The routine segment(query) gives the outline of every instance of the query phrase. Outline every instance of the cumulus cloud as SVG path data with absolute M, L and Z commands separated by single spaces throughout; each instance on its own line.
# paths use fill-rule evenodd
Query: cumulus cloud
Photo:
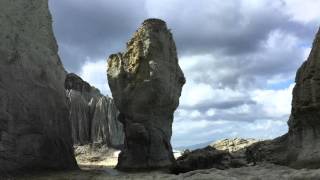
M 295 72 L 309 53 L 312 40 L 319 24 L 319 2 L 311 0 L 256 0 L 231 0 L 227 1 L 209 0 L 186 1 L 182 0 L 139 0 L 134 2 L 129 0 L 97 0 L 93 1 L 77 0 L 51 0 L 50 5 L 53 16 L 55 33 L 58 41 L 62 61 L 68 70 L 78 73 L 84 79 L 100 89 L 105 94 L 110 94 L 107 83 L 105 72 L 106 57 L 110 54 L 124 49 L 125 43 L 144 19 L 152 17 L 164 19 L 173 33 L 176 43 L 181 66 L 185 74 L 187 82 L 183 89 L 179 108 L 176 112 L 173 127 L 173 136 L 172 141 L 174 146 L 188 145 L 230 137 L 245 137 L 272 138 L 287 132 L 286 122 L 290 113 L 291 105 L 291 92 L 294 85 Z
M 264 139 L 269 138 L 273 138 L 285 133 L 287 130 L 287 126 L 286 122 L 289 116 L 291 108 L 291 101 L 292 97 L 291 95 L 294 84 L 291 84 L 288 88 L 276 90 L 260 89 L 249 91 L 239 91 L 235 94 L 246 94 L 247 98 L 252 100 L 254 103 L 249 104 L 245 103 L 235 106 L 227 108 L 216 108 L 212 105 L 202 111 L 196 105 L 195 108 L 186 108 L 182 105 L 177 111 L 175 115 L 175 122 L 173 127 L 175 135 L 173 139 L 177 143 L 176 146 L 181 146 L 187 144 L 197 144 L 197 142 L 206 142 L 212 140 L 217 140 L 221 138 L 242 136 L 240 137 L 260 138 Z M 183 138 L 189 134 L 197 134 L 197 136 L 193 136 L 185 139 Z
M 285 6 L 286 4 L 285 12 L 290 15 L 292 20 L 297 21 L 304 23 L 319 23 L 320 12 L 319 9 L 320 5 L 320 1 L 310 0 L 284 0 Z
M 106 68 L 106 62 L 103 60 L 92 61 L 89 59 L 87 59 L 87 60 L 82 67 L 79 76 L 84 80 L 88 82 L 90 82 L 91 85 L 99 89 L 101 92 L 102 93 L 106 95 L 111 95 L 111 93 L 109 87 L 107 83 Z
M 277 90 L 261 90 L 261 89 L 251 92 L 252 99 L 259 105 L 261 106 L 264 113 L 270 117 L 279 118 L 283 117 L 287 117 L 289 114 L 291 109 L 292 91 L 295 84 L 291 84 L 288 88 Z
M 251 122 L 232 122 L 223 120 L 209 121 L 204 120 L 194 121 L 188 119 L 183 122 L 181 121 L 174 123 L 173 128 L 173 132 L 177 132 L 172 138 L 175 147 L 185 146 L 198 144 L 206 142 L 212 142 L 220 139 L 229 138 L 241 137 L 246 138 L 269 139 L 276 137 L 283 134 L 288 130 L 286 122 L 279 120 L 262 120 Z
M 266 0 L 253 1 L 247 0 L 233 0 L 221 2 L 220 0 L 206 0 L 190 1 L 186 3 L 182 0 L 165 0 L 163 1 L 146 1 L 146 8 L 149 16 L 162 18 L 166 20 L 174 32 L 180 53 L 185 54 L 202 54 L 210 52 L 223 52 L 229 54 L 237 54 L 250 53 L 259 47 L 260 42 L 266 39 L 271 31 L 278 29 L 290 33 L 294 33 L 298 36 L 304 36 L 308 33 L 310 33 L 310 29 L 306 29 L 301 24 L 291 20 L 291 17 L 284 10 L 287 5 L 281 0 L 272 1 Z

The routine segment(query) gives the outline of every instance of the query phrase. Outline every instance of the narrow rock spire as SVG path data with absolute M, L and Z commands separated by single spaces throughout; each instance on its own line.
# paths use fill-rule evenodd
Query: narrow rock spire
M 120 112 L 120 121 L 124 124 L 125 138 L 125 147 L 119 157 L 119 161 L 117 168 L 123 170 L 148 169 L 168 167 L 173 163 L 174 159 L 170 142 L 172 133 L 173 113 L 178 106 L 182 88 L 185 82 L 184 74 L 179 66 L 175 44 L 171 34 L 167 27 L 165 22 L 159 19 L 148 19 L 143 22 L 141 27 L 135 33 L 133 37 L 127 44 L 127 48 L 125 52 L 111 55 L 108 61 L 108 68 L 107 72 L 109 85 L 116 105 Z

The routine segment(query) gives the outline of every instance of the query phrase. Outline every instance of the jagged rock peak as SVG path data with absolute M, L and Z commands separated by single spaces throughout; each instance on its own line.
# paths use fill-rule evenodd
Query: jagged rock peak
M 146 19 L 142 24 L 141 28 L 143 28 L 155 30 L 166 30 L 167 28 L 166 22 L 160 19 L 152 18 L 148 19 Z
M 91 85 L 87 82 L 83 80 L 77 75 L 73 73 L 68 73 L 65 80 L 65 89 L 68 90 L 72 89 L 75 90 L 82 92 L 90 92 L 91 88 Z
M 107 74 L 110 88 L 116 105 L 120 112 L 120 121 L 124 124 L 126 137 L 124 150 L 120 154 L 119 159 L 118 168 L 123 170 L 136 169 L 144 169 L 166 167 L 172 164 L 174 160 L 170 142 L 172 131 L 173 113 L 178 106 L 182 88 L 185 82 L 183 73 L 178 63 L 176 48 L 173 38 L 164 21 L 157 19 L 148 19 L 142 23 L 142 26 L 134 33 L 133 37 L 127 44 L 127 49 L 122 53 L 114 54 L 109 57 Z

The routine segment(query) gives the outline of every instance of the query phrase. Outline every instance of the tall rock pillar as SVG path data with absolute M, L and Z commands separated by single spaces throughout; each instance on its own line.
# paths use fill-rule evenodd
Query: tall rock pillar
M 125 170 L 150 169 L 170 166 L 174 160 L 170 141 L 172 133 L 173 114 L 178 106 L 182 88 L 185 82 L 185 77 L 178 63 L 176 48 L 173 38 L 164 21 L 157 19 L 149 19 L 144 21 L 142 25 L 135 33 L 133 37 L 127 44 L 127 48 L 125 52 L 111 55 L 108 61 L 108 68 L 107 72 L 109 85 L 116 105 L 120 112 L 119 117 L 124 126 L 125 136 L 125 146 L 119 157 L 118 169 Z

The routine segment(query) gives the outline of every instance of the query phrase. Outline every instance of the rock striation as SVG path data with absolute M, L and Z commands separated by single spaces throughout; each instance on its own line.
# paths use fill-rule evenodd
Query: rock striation
M 47 0 L 35 1 L 15 0 L 0 0 L 0 54 L 0 174 L 12 172 L 18 172 L 30 170 L 53 169 L 71 169 L 78 168 L 73 154 L 72 141 L 70 130 L 71 128 L 68 118 L 68 111 L 63 84 L 66 73 L 58 56 L 58 47 L 52 31 L 52 22 Z
M 292 109 L 288 123 L 289 127 L 289 132 L 286 134 L 280 137 L 270 141 L 264 141 L 253 145 L 252 147 L 248 148 L 248 157 L 254 161 L 267 161 L 279 164 L 288 165 L 297 168 L 320 168 L 320 112 L 319 114 L 320 106 L 320 48 L 320 28 L 313 43 L 312 49 L 308 58 L 302 65 L 297 72 L 295 80 L 296 84 L 293 90 Z
M 75 145 L 82 145 L 94 143 L 104 144 L 113 147 L 122 147 L 124 139 L 124 134 L 122 125 L 117 118 L 119 113 L 113 101 L 110 97 L 102 95 L 99 90 L 92 86 L 88 83 L 84 81 L 78 76 L 75 74 L 71 73 L 67 75 L 65 81 L 65 87 L 68 101 L 69 109 L 69 118 L 71 122 L 72 132 L 73 141 Z
M 171 34 L 164 21 L 157 19 L 149 19 L 144 21 L 142 25 L 135 33 L 133 37 L 127 44 L 126 52 L 110 55 L 108 62 L 108 68 L 107 72 L 109 85 L 116 105 L 120 112 L 120 121 L 124 124 L 125 138 L 125 144 L 124 149 L 119 156 L 119 161 L 117 168 L 123 170 L 148 169 L 166 167 L 170 166 L 174 161 L 174 159 L 170 142 L 172 131 L 173 113 L 178 106 L 182 88 L 185 82 L 184 74 L 179 66 L 175 44 Z

